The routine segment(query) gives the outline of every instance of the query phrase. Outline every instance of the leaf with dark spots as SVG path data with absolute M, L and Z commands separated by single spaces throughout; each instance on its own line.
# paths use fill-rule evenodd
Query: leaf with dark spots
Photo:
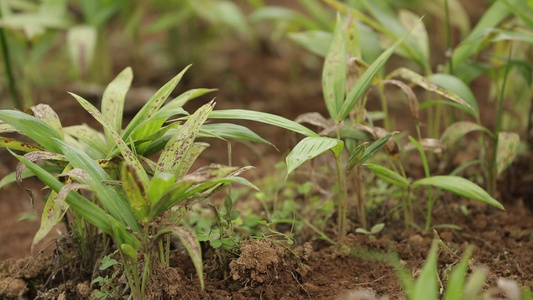
M 158 162 L 159 167 L 156 173 L 162 172 L 174 174 L 182 173 L 178 169 L 183 159 L 193 144 L 197 134 L 199 131 L 202 125 L 213 108 L 213 103 L 209 103 L 200 108 L 182 125 L 177 128 L 176 133 L 167 143 L 163 150 Z
M 0 147 L 3 147 L 8 148 L 12 150 L 15 150 L 27 152 L 40 151 L 45 150 L 40 147 L 28 144 L 24 142 L 15 139 L 7 138 L 0 137 Z
M 38 104 L 38 105 L 31 107 L 31 109 L 35 117 L 41 120 L 47 124 L 56 131 L 59 136 L 63 138 L 62 126 L 58 116 L 54 110 L 48 105 L 44 104 Z
M 52 192 L 46 202 L 42 215 L 40 228 L 34 237 L 32 244 L 32 248 L 42 240 L 63 218 L 69 207 L 66 201 L 66 197 L 70 191 L 76 191 L 80 189 L 90 189 L 86 184 L 71 183 L 73 184 L 67 184 L 62 187 L 58 193 Z
M 133 74 L 132 69 L 128 67 L 121 72 L 107 87 L 103 93 L 101 108 L 103 117 L 115 132 L 120 132 L 122 128 L 122 123 L 124 104 L 126 94 L 130 87 L 133 79 Z M 108 129 L 104 128 L 105 137 L 108 145 L 114 145 L 114 139 Z

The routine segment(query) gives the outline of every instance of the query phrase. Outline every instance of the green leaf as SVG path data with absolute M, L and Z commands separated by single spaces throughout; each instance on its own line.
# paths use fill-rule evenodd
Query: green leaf
M 31 145 L 26 142 L 21 141 L 10 138 L 6 138 L 0 137 L 0 147 L 8 148 L 12 150 L 24 151 L 25 152 L 41 151 L 44 150 L 39 147 Z
M 54 139 L 62 139 L 55 129 L 51 127 L 43 121 L 35 117 L 18 111 L 10 110 L 0 110 L 0 120 L 1 120 L 17 129 L 19 131 L 33 140 L 50 152 L 61 153 L 61 149 L 54 141 Z
M 327 55 L 329 49 L 333 39 L 332 34 L 328 32 L 317 30 L 310 30 L 308 31 L 289 33 L 288 36 L 291 40 L 303 47 L 307 50 L 319 56 L 324 57 Z
M 109 221 L 109 217 L 113 218 L 107 214 L 98 206 L 77 193 L 69 192 L 67 195 L 66 202 L 72 209 L 90 223 L 106 233 L 111 234 L 112 232 L 111 226 Z M 64 185 L 51 174 L 42 168 L 22 156 L 16 155 L 15 153 L 11 152 L 13 156 L 17 158 L 20 161 L 29 169 L 44 183 L 57 193 L 59 193 L 61 189 Z
M 357 146 L 352 152 L 349 157 L 346 168 L 346 172 L 350 172 L 354 167 L 358 165 L 366 151 L 367 142 L 366 142 Z
M 426 260 L 421 273 L 417 279 L 414 288 L 412 299 L 415 300 L 435 300 L 439 299 L 438 294 L 438 288 L 439 280 L 437 274 L 437 260 L 438 244 L 437 240 L 434 240 L 431 247 L 429 254 Z
M 155 174 L 162 172 L 176 174 L 179 170 L 189 149 L 193 143 L 200 128 L 206 120 L 208 115 L 212 111 L 214 103 L 209 103 L 200 108 L 182 125 L 178 127 L 177 132 L 168 142 L 162 152 L 158 161 L 158 165 Z
M 393 133 L 389 133 L 383 137 L 373 143 L 365 150 L 364 154 L 361 158 L 357 164 L 358 165 L 362 164 L 372 157 L 386 145 L 389 140 L 393 135 L 397 133 L 398 132 L 391 132 Z
M 130 87 L 133 79 L 133 74 L 132 70 L 129 66 L 121 72 L 106 88 L 102 97 L 101 109 L 103 118 L 115 132 L 119 133 L 122 129 L 122 123 L 124 103 L 126 94 Z M 111 132 L 104 127 L 104 131 L 108 145 L 114 145 L 115 142 Z
M 340 14 L 337 14 L 337 20 L 333 38 L 327 55 L 325 59 L 322 75 L 322 84 L 323 96 L 329 113 L 332 118 L 339 115 L 340 110 L 343 104 L 346 90 L 347 65 L 346 61 L 347 57 L 345 38 Z
M 121 220 L 123 225 L 130 226 L 135 232 L 140 232 L 140 227 L 129 206 L 127 201 L 122 193 L 121 194 L 116 188 L 103 184 L 112 180 L 112 179 L 99 165 L 86 154 L 80 150 L 64 143 L 60 140 L 56 140 L 62 149 L 67 159 L 73 167 L 86 172 L 87 176 L 83 174 L 71 174 L 71 177 L 75 177 L 79 182 L 87 184 L 96 195 L 99 201 L 106 210 L 110 212 L 112 216 L 118 220 Z
M 66 202 L 67 195 L 72 189 L 75 193 L 80 188 L 86 189 L 90 188 L 87 185 L 74 183 L 72 184 L 67 184 L 62 187 L 58 193 L 53 191 L 50 195 L 47 200 L 42 214 L 40 227 L 38 231 L 35 235 L 32 243 L 32 247 L 40 242 L 63 218 L 69 207 L 69 206 Z
M 469 261 L 474 247 L 470 246 L 466 250 L 460 262 L 454 268 L 450 274 L 446 287 L 444 295 L 444 300 L 451 300 L 462 299 L 464 282 L 466 282 L 466 278 L 469 265 Z
M 159 129 L 161 125 L 157 126 L 159 124 L 149 124 L 145 125 L 141 128 L 137 128 L 140 124 L 154 116 L 159 110 L 181 79 L 190 66 L 189 65 L 154 94 L 151 98 L 140 110 L 130 122 L 123 132 L 122 136 L 123 140 L 128 140 L 133 133 L 134 135 L 134 140 L 138 139 L 142 139 L 153 134 Z
M 213 136 L 224 139 L 232 139 L 244 141 L 248 141 L 265 144 L 273 146 L 273 144 L 264 139 L 251 130 L 246 127 L 239 125 L 228 123 L 217 123 L 215 124 L 205 124 L 201 126 L 200 134 Z
M 202 152 L 210 146 L 208 143 L 198 142 L 194 142 L 189 148 L 184 155 L 179 163 L 179 165 L 175 174 L 176 178 L 178 179 L 184 176 L 189 171 L 191 167 Z
M 180 240 L 185 247 L 192 261 L 197 273 L 198 278 L 200 282 L 202 289 L 204 289 L 204 280 L 203 269 L 202 254 L 199 242 L 196 236 L 193 231 L 189 228 L 185 227 L 168 227 L 164 228 L 158 232 L 154 238 L 156 240 L 166 234 L 174 234 L 180 238 Z
M 275 115 L 267 113 L 247 110 L 235 109 L 231 109 L 227 110 L 215 110 L 210 113 L 209 118 L 218 119 L 225 119 L 246 120 L 255 121 L 279 127 L 290 130 L 303 135 L 313 137 L 318 137 L 318 134 L 314 132 L 306 127 L 300 124 L 280 116 Z
M 106 129 L 108 134 L 113 138 L 114 142 L 122 154 L 123 158 L 126 163 L 134 168 L 137 174 L 144 184 L 147 185 L 149 180 L 148 177 L 141 164 L 132 151 L 121 138 L 119 135 L 112 127 L 104 118 L 100 112 L 90 103 L 86 100 L 79 96 L 71 93 L 71 94 L 80 104 L 86 110 Z
M 476 98 L 468 85 L 458 78 L 449 74 L 438 73 L 430 75 L 426 79 L 431 83 L 440 87 L 446 92 L 451 92 L 451 95 L 456 95 L 465 102 L 470 105 L 471 109 L 462 105 L 462 110 L 476 117 L 480 116 L 479 115 L 479 110 Z
M 486 29 L 492 28 L 496 28 L 498 24 L 504 20 L 510 13 L 510 11 L 502 1 L 495 1 L 487 11 L 483 15 L 474 28 L 470 33 L 453 52 L 452 63 L 454 71 L 468 59 L 472 55 L 477 51 L 479 46 L 483 41 L 483 36 Z M 523 0 L 509 0 L 508 2 L 512 5 L 522 2 Z
M 337 139 L 326 137 L 306 137 L 297 144 L 286 157 L 287 169 L 287 176 L 298 167 L 307 161 L 314 158 L 328 150 L 329 150 L 342 143 L 342 141 Z
M 370 86 L 374 78 L 390 57 L 394 52 L 397 47 L 404 41 L 411 31 L 410 31 L 400 38 L 390 47 L 379 56 L 369 67 L 363 74 L 359 79 L 355 85 L 347 96 L 345 101 L 339 113 L 334 119 L 338 121 L 342 120 L 347 117 L 352 109 L 362 97 L 366 92 Z
M 102 157 L 106 156 L 110 148 L 105 144 L 105 140 L 101 133 L 97 131 L 85 124 L 82 125 L 77 125 L 66 127 L 62 130 L 67 134 L 85 143 L 94 149 L 101 153 Z
M 422 179 L 415 181 L 412 185 L 413 188 L 416 188 L 420 186 L 425 186 L 429 185 L 449 191 L 463 197 L 488 204 L 501 209 L 504 210 L 504 208 L 498 201 L 493 198 L 484 190 L 476 184 L 464 178 L 456 176 L 448 176 L 444 175 L 442 176 L 434 176 Z
M 147 188 L 144 184 L 138 177 L 135 170 L 130 166 L 124 164 L 121 171 L 121 177 L 123 189 L 125 193 L 130 206 L 137 219 L 145 223 L 149 222 L 148 213 L 150 209 L 149 205 L 149 201 L 147 193 Z
M 153 204 L 157 202 L 163 194 L 164 194 L 174 185 L 175 179 L 175 175 L 168 173 L 158 173 L 152 178 L 148 187 L 148 196 L 150 200 L 151 204 Z
M 467 121 L 461 121 L 453 124 L 449 126 L 441 136 L 441 142 L 447 146 L 447 147 L 451 147 L 465 135 L 471 132 L 478 131 L 483 132 L 487 134 L 492 138 L 493 134 L 487 129 L 479 124 Z
M 498 135 L 498 141 L 496 151 L 496 155 L 497 175 L 501 174 L 512 162 L 517 155 L 518 147 L 520 144 L 520 138 L 518 134 L 509 132 L 500 132 Z
M 390 73 L 389 77 L 395 77 L 397 76 L 408 80 L 429 91 L 437 94 L 441 96 L 458 104 L 465 106 L 465 107 L 473 110 L 473 107 L 459 96 L 436 85 L 431 83 L 428 79 L 406 68 L 400 68 Z M 448 77 L 447 80 L 451 80 L 452 77 Z M 453 82 L 456 84 L 458 82 Z M 463 87 L 465 86 L 463 83 Z
M 368 163 L 364 165 L 369 168 L 374 174 L 383 180 L 405 190 L 409 187 L 409 183 L 406 179 L 396 172 L 389 169 L 380 165 Z

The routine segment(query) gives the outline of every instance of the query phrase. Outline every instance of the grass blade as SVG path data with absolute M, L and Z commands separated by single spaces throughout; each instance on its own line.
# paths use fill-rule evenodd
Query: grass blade
M 463 257 L 457 266 L 454 268 L 449 277 L 444 295 L 444 300 L 451 300 L 462 299 L 464 282 L 465 284 L 468 268 L 469 260 L 472 254 L 473 247 L 471 246 L 467 248 Z
M 438 300 L 438 284 L 439 280 L 437 274 L 437 263 L 438 241 L 434 240 L 431 247 L 429 254 L 424 265 L 421 273 L 417 279 L 414 288 L 413 295 L 411 299 L 416 300 Z
M 61 123 L 59 118 L 55 111 L 48 105 L 44 104 L 38 104 L 38 105 L 31 107 L 31 109 L 35 117 L 41 120 L 47 124 L 57 132 L 59 136 L 63 139 L 64 138 Z

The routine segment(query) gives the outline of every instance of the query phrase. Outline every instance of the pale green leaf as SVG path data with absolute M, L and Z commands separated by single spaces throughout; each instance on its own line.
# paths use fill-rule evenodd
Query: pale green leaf
M 409 183 L 406 178 L 402 177 L 401 175 L 396 172 L 389 169 L 380 165 L 367 163 L 368 164 L 363 164 L 367 167 L 377 176 L 381 179 L 398 187 L 405 190 L 409 187 Z
M 83 142 L 91 147 L 101 153 L 101 157 L 105 157 L 110 149 L 106 145 L 104 136 L 99 132 L 85 124 L 81 125 L 77 125 L 66 127 L 62 130 L 67 134 Z
M 8 148 L 12 150 L 24 151 L 25 152 L 42 151 L 43 149 L 37 146 L 34 146 L 25 142 L 10 138 L 8 138 L 0 137 L 0 147 Z
M 31 107 L 34 116 L 47 124 L 57 132 L 59 136 L 63 139 L 63 135 L 62 126 L 59 118 L 55 111 L 47 104 L 38 104 L 38 105 Z
M 496 151 L 496 157 L 497 175 L 501 174 L 513 161 L 517 154 L 518 148 L 520 144 L 520 138 L 517 133 L 505 132 L 500 132 L 498 135 L 498 141 Z
M 267 113 L 248 110 L 234 109 L 230 109 L 228 110 L 216 110 L 211 112 L 208 118 L 219 119 L 224 119 L 247 120 L 259 122 L 271 125 L 290 130 L 303 135 L 313 137 L 318 137 L 318 134 L 314 132 L 306 127 L 300 124 L 290 120 L 283 117 L 272 114 Z
M 432 186 L 446 190 L 468 199 L 483 202 L 503 210 L 504 208 L 497 200 L 493 198 L 483 189 L 476 184 L 462 177 L 442 175 L 443 176 L 434 176 L 418 180 L 413 183 L 411 187 L 416 188 L 420 186 Z
M 288 36 L 291 40 L 303 47 L 307 50 L 313 53 L 322 57 L 325 57 L 327 54 L 333 38 L 331 33 L 323 31 L 317 30 L 289 33 Z
M 200 135 L 205 136 L 212 136 L 224 139 L 231 139 L 244 141 L 248 141 L 265 144 L 273 146 L 273 144 L 264 139 L 251 130 L 246 127 L 239 125 L 228 123 L 218 123 L 214 124 L 203 124 L 200 131 Z
M 347 60 L 346 44 L 345 40 L 343 26 L 340 14 L 337 14 L 337 20 L 333 38 L 327 55 L 325 59 L 322 75 L 322 90 L 327 109 L 331 117 L 338 121 L 339 120 L 334 117 L 339 115 L 340 110 L 343 104 L 346 92 Z
M 436 73 L 431 75 L 426 78 L 431 83 L 438 86 L 444 90 L 444 92 L 450 92 L 456 95 L 465 102 L 470 105 L 471 109 L 467 108 L 462 104 L 462 110 L 476 117 L 480 116 L 479 115 L 479 110 L 476 98 L 470 88 L 461 80 L 453 75 L 440 73 Z
M 297 144 L 286 157 L 287 169 L 287 176 L 293 171 L 305 162 L 314 158 L 328 150 L 333 148 L 343 142 L 337 139 L 326 137 L 306 137 Z
M 467 134 L 471 132 L 479 131 L 483 132 L 487 134 L 491 137 L 494 135 L 487 129 L 479 124 L 467 121 L 461 121 L 451 124 L 453 125 L 448 126 L 444 133 L 442 134 L 441 138 L 441 142 L 448 147 L 452 146 Z
M 15 128 L 23 134 L 27 136 L 46 149 L 46 150 L 57 153 L 61 153 L 61 149 L 52 139 L 62 139 L 62 137 L 57 133 L 55 129 L 51 127 L 43 121 L 30 115 L 14 110 L 0 110 L 0 120 L 1 120 Z
M 159 198 L 169 190 L 174 184 L 175 180 L 175 175 L 168 173 L 158 173 L 152 178 L 148 187 L 148 196 L 150 200 L 151 204 L 156 203 Z

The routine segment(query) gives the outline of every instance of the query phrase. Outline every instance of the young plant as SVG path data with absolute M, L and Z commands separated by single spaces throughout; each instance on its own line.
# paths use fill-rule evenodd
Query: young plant
M 32 145 L 15 139 L 1 138 L 2 145 L 12 150 L 28 152 L 24 155 L 12 154 L 21 161 L 16 173 L 16 177 L 35 175 L 52 190 L 44 209 L 40 228 L 34 239 L 34 243 L 40 240 L 69 212 L 73 221 L 73 228 L 83 239 L 88 232 L 97 238 L 100 231 L 112 237 L 122 259 L 122 264 L 134 299 L 143 299 L 155 263 L 168 264 L 169 243 L 168 234 L 179 236 L 191 257 L 203 288 L 203 276 L 200 248 L 194 233 L 188 228 L 177 225 L 191 204 L 205 199 L 225 186 L 236 182 L 255 188 L 251 183 L 237 175 L 248 169 L 218 165 L 210 165 L 188 173 L 196 159 L 210 144 L 196 141 L 197 137 L 233 138 L 269 143 L 243 126 L 221 123 L 216 128 L 204 124 L 209 117 L 250 119 L 309 134 L 315 134 L 301 125 L 281 117 L 264 113 L 243 110 L 213 111 L 214 101 L 204 105 L 190 116 L 181 108 L 187 101 L 211 90 L 201 89 L 188 91 L 163 105 L 183 75 L 185 70 L 156 92 L 122 131 L 122 112 L 126 93 L 132 81 L 132 72 L 128 67 L 105 90 L 101 112 L 80 96 L 73 94 L 75 99 L 103 126 L 104 132 L 100 133 L 84 125 L 63 128 L 58 117 L 49 106 L 41 105 L 33 108 L 34 116 L 17 111 L 7 110 L 0 111 L 0 129 L 4 132 L 21 132 L 36 143 Z M 174 120 L 167 126 L 163 126 L 170 116 L 183 113 L 185 117 Z M 148 157 L 161 151 L 159 159 L 154 162 Z M 93 250 L 94 245 L 88 244 L 82 253 Z M 80 194 L 79 189 L 90 190 L 90 194 Z M 152 261 L 156 252 L 159 261 Z

